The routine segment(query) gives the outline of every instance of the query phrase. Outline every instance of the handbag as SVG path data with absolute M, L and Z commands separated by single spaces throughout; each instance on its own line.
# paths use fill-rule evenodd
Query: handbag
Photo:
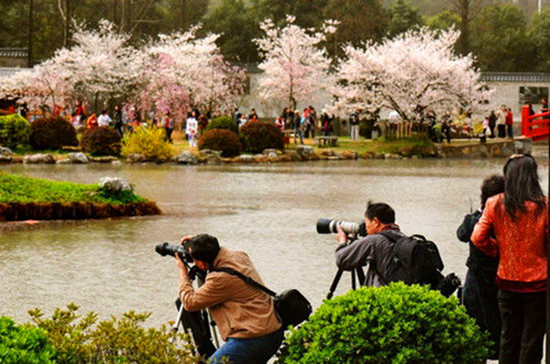
M 265 292 L 274 298 L 274 303 L 276 312 L 285 329 L 291 325 L 296 326 L 308 319 L 313 310 L 310 303 L 297 289 L 290 289 L 278 294 L 257 282 L 250 277 L 243 274 L 230 268 L 224 267 L 211 269 L 210 271 L 215 272 L 224 272 L 235 276 L 241 279 L 248 284 Z

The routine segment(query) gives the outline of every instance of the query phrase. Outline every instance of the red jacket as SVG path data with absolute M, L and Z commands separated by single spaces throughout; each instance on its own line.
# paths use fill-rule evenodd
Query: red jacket
M 509 111 L 506 115 L 506 119 L 505 123 L 508 125 L 513 125 L 513 115 L 512 111 Z
M 497 274 L 497 284 L 501 281 L 500 287 L 506 289 L 519 283 L 519 291 L 524 291 L 521 287 L 523 283 L 524 288 L 545 287 L 547 275 L 547 255 L 545 246 L 548 229 L 547 206 L 540 214 L 536 213 L 537 205 L 531 201 L 525 201 L 526 213 L 518 211 L 515 223 L 505 210 L 503 193 L 488 199 L 484 212 L 471 237 L 472 242 L 481 250 L 487 254 L 494 257 L 499 256 L 499 264 Z

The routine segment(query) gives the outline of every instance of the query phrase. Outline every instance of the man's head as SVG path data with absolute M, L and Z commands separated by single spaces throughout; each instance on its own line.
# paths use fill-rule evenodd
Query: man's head
M 387 225 L 395 223 L 395 212 L 388 204 L 384 203 L 373 203 L 369 201 L 366 209 L 365 216 L 366 230 L 369 235 L 376 234 L 382 231 Z
M 201 269 L 205 270 L 212 266 L 218 254 L 220 247 L 217 238 L 207 234 L 201 234 L 195 236 L 189 240 L 189 252 L 193 258 L 197 266 Z
M 481 189 L 481 206 L 483 209 L 488 198 L 504 192 L 505 190 L 505 181 L 504 176 L 500 175 L 493 175 L 488 177 L 483 181 Z

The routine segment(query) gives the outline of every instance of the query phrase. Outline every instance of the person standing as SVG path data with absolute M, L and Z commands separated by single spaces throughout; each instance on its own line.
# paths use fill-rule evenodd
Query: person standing
M 512 138 L 512 140 L 514 136 L 513 133 L 513 114 L 511 108 L 507 108 L 506 119 L 505 123 L 506 123 L 507 132 L 508 138 Z
M 493 342 L 492 351 L 487 359 L 498 359 L 501 322 L 499 314 L 497 297 L 498 289 L 495 283 L 498 264 L 498 259 L 488 256 L 477 248 L 470 239 L 475 225 L 482 215 L 487 199 L 504 192 L 504 177 L 495 175 L 487 178 L 483 181 L 481 189 L 481 204 L 479 209 L 465 216 L 463 221 L 457 230 L 457 237 L 461 241 L 469 244 L 469 255 L 466 264 L 468 268 L 463 291 L 463 302 L 469 315 L 475 319 L 478 326 L 483 330 L 490 333 L 489 339 Z
M 168 141 L 171 143 L 173 142 L 171 136 L 174 130 L 174 121 L 171 117 L 171 116 L 170 112 L 166 112 L 162 119 L 162 124 L 166 132 L 166 136 Z
M 300 144 L 304 144 L 303 139 L 303 126 L 301 122 L 302 119 L 300 115 L 300 111 L 296 109 L 293 120 L 294 132 L 294 144 L 297 144 L 297 136 L 299 136 L 300 142 Z
M 496 114 L 497 118 L 497 123 L 498 137 L 501 138 L 505 138 L 506 136 L 506 121 L 507 109 L 505 105 L 502 105 L 500 109 L 498 110 Z
M 546 299 L 547 261 L 546 240 L 548 232 L 548 199 L 544 196 L 540 183 L 535 159 L 530 155 L 517 154 L 510 157 L 504 167 L 505 185 L 505 192 L 488 199 L 482 217 L 474 229 L 471 239 L 478 249 L 493 257 L 500 257 L 495 281 L 498 287 L 498 302 L 502 323 L 499 359 L 499 363 L 539 363 L 542 358 L 546 321 Z
M 122 111 L 119 105 L 115 105 L 114 110 L 114 128 L 122 139 L 123 136 L 123 124 L 124 126 Z
M 197 138 L 198 126 L 198 122 L 196 118 L 196 112 L 192 111 L 191 115 L 188 118 L 186 122 L 186 133 L 190 147 L 193 148 L 197 147 Z
M 109 115 L 108 116 L 107 110 L 103 110 L 97 120 L 98 126 L 103 127 L 108 127 L 112 121 L 112 120 Z
M 490 138 L 495 138 L 495 128 L 497 120 L 498 119 L 494 111 L 491 111 L 490 115 L 489 116 L 489 124 L 488 122 L 490 133 Z
M 358 140 L 359 138 L 359 123 L 360 125 L 359 116 L 359 109 L 356 109 L 350 116 L 349 120 L 350 124 L 350 130 L 351 128 L 350 135 L 350 139 L 353 140 Z

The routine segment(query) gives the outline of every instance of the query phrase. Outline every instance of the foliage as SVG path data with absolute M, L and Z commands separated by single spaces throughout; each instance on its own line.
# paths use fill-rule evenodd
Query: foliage
M 537 58 L 535 63 L 537 71 L 544 72 L 548 72 L 550 69 L 550 7 L 542 10 L 542 12 L 533 16 L 531 24 L 528 31 L 528 36 L 536 50 Z
M 58 117 L 53 117 L 51 118 L 47 118 L 35 120 L 31 124 L 30 144 L 33 149 L 39 150 L 50 149 L 55 150 L 60 149 L 64 146 L 78 146 L 76 131 L 73 126 L 67 121 Z
M 120 152 L 120 146 L 121 138 L 117 131 L 107 126 L 88 128 L 82 135 L 81 144 L 83 150 L 94 155 L 118 155 Z
M 326 82 L 330 61 L 326 55 L 326 50 L 319 45 L 326 40 L 326 34 L 335 33 L 335 21 L 325 21 L 322 30 L 313 33 L 294 24 L 295 17 L 287 16 L 287 26 L 276 27 L 270 18 L 261 23 L 260 27 L 265 34 L 263 38 L 253 40 L 258 46 L 261 56 L 265 59 L 257 66 L 263 71 L 259 80 L 259 95 L 261 99 L 278 107 L 287 106 L 296 109 L 297 101 L 306 100 L 316 91 L 323 88 Z
M 221 151 L 221 155 L 225 157 L 230 157 L 239 155 L 242 149 L 242 144 L 237 134 L 231 130 L 223 129 L 214 129 L 204 132 L 198 142 L 198 146 L 199 150 L 209 149 L 210 150 Z
M 141 202 L 146 200 L 130 191 L 125 191 L 115 194 L 108 193 L 100 190 L 98 184 L 80 184 L 69 182 L 64 182 L 50 181 L 43 179 L 12 175 L 0 172 L 0 203 L 25 202 L 96 202 L 116 204 L 123 203 Z
M 56 350 L 49 341 L 43 330 L 37 328 L 27 327 L 22 327 L 15 324 L 13 320 L 7 317 L 0 316 L 0 363 L 55 363 L 55 358 Z
M 327 301 L 310 317 L 309 321 L 293 331 L 287 339 L 280 362 L 289 363 L 408 363 L 412 362 L 441 363 L 482 363 L 488 354 L 487 334 L 482 332 L 455 297 L 446 298 L 438 292 L 417 285 L 407 286 L 402 283 L 394 283 L 386 287 L 365 287 Z
M 236 133 L 238 133 L 238 128 L 237 124 L 233 118 L 229 116 L 225 115 L 217 118 L 212 119 L 208 124 L 205 130 L 208 131 L 208 130 L 217 129 L 225 129 L 230 130 Z
M 34 325 L 45 331 L 47 336 L 58 350 L 56 362 L 61 363 L 120 363 L 124 362 L 137 363 L 143 362 L 152 363 L 167 363 L 172 362 L 197 363 L 199 359 L 192 354 L 192 349 L 186 334 L 174 334 L 164 325 L 159 329 L 142 327 L 151 313 L 136 313 L 132 311 L 125 313 L 119 319 L 113 316 L 107 320 L 98 322 L 97 313 L 91 312 L 82 317 L 77 314 L 78 306 L 69 303 L 66 310 L 57 308 L 50 318 L 44 318 L 42 312 L 38 309 L 29 311 Z M 170 341 L 175 338 L 175 342 Z
M 416 7 L 412 6 L 408 0 L 397 0 L 392 2 L 389 8 L 390 21 L 388 35 L 392 37 L 410 30 L 417 29 L 423 25 L 422 19 Z
M 272 148 L 282 150 L 284 149 L 284 135 L 275 125 L 269 122 L 248 122 L 241 128 L 241 132 L 245 138 L 247 151 L 254 153 L 261 153 L 263 150 Z
M 419 120 L 431 108 L 438 116 L 449 110 L 471 108 L 474 113 L 484 112 L 487 107 L 487 101 L 491 93 L 480 80 L 481 74 L 474 66 L 472 56 L 459 57 L 455 53 L 453 47 L 459 35 L 455 30 L 436 32 L 423 27 L 418 33 L 411 31 L 386 40 L 380 44 L 368 43 L 362 48 L 346 47 L 346 58 L 341 61 L 337 69 L 337 75 L 332 91 L 336 100 L 334 105 L 337 112 L 348 113 L 358 108 L 372 112 L 382 107 L 396 110 L 403 120 Z
M 448 30 L 454 27 L 458 29 L 461 23 L 461 19 L 459 15 L 455 12 L 451 10 L 447 10 L 432 16 L 426 18 L 426 24 L 429 29 L 434 30 Z
M 175 154 L 175 150 L 172 144 L 166 139 L 166 135 L 164 129 L 155 127 L 139 127 L 134 130 L 134 132 L 125 134 L 122 140 L 122 149 L 121 154 L 127 157 L 132 154 L 142 154 L 149 160 L 153 160 L 160 161 L 172 158 Z
M 0 116 L 0 145 L 10 148 L 14 148 L 18 145 L 28 144 L 30 133 L 30 129 L 29 124 L 27 120 L 21 116 L 17 114 L 11 114 L 13 115 Z
M 470 42 L 471 50 L 475 53 L 480 65 L 483 70 L 497 70 L 503 72 L 521 72 L 532 68 L 532 62 L 536 59 L 535 50 L 528 37 L 526 31 L 526 22 L 524 14 L 515 4 L 496 4 L 483 9 L 473 23 L 471 31 L 473 35 Z

